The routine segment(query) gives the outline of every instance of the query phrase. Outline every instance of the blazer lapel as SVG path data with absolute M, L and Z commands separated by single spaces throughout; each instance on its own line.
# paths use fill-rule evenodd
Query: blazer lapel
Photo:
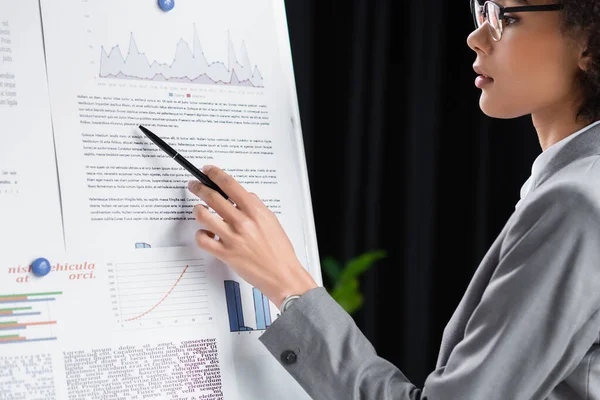
M 532 190 L 534 190 L 567 165 L 577 160 L 596 155 L 600 155 L 600 123 L 577 136 L 569 142 L 552 158 L 548 164 L 540 173 L 539 177 L 533 184 Z

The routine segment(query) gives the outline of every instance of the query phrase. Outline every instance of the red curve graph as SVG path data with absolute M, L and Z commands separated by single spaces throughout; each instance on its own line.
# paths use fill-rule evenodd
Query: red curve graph
M 166 299 L 174 289 L 182 278 L 189 266 L 190 265 L 186 265 L 185 268 L 175 283 L 170 289 L 162 298 L 161 300 L 148 310 L 141 314 L 135 317 L 131 318 L 125 320 L 126 322 L 135 320 L 141 318 L 151 312 L 158 307 L 161 303 L 165 301 Z

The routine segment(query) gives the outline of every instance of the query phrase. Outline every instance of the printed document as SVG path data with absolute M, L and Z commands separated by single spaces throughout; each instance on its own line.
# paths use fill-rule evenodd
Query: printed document
M 0 138 L 2 142 L 0 147 L 0 248 L 3 254 L 16 254 L 26 257 L 35 257 L 47 251 L 64 248 L 58 183 L 44 55 L 43 41 L 40 20 L 39 4 L 36 0 L 4 1 L 0 2 Z
M 223 0 L 209 3 L 192 0 L 179 0 L 171 11 L 164 12 L 152 2 L 111 0 L 99 2 L 68 0 L 59 8 L 54 0 L 42 0 L 42 9 L 67 249 L 161 247 L 194 244 L 194 232 L 200 228 L 193 218 L 192 208 L 199 200 L 187 191 L 187 180 L 196 179 L 142 134 L 138 126 L 145 125 L 199 168 L 208 163 L 225 169 L 250 191 L 255 192 L 280 219 L 306 265 L 303 211 L 306 199 L 298 148 L 297 111 L 292 101 L 296 91 L 290 83 L 291 65 L 287 35 L 283 36 L 280 2 L 271 0 Z
M 178 399 L 235 400 L 250 399 L 273 400 L 311 398 L 257 339 L 277 317 L 278 310 L 255 288 L 251 287 L 218 261 L 197 249 L 180 247 L 124 251 L 118 254 L 59 252 L 48 255 L 53 261 L 51 272 L 43 278 L 32 276 L 27 267 L 5 258 L 0 261 L 0 397 L 37 400 L 60 399 Z

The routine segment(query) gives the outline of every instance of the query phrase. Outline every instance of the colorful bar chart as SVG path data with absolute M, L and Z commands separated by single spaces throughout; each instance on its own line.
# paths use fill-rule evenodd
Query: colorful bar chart
M 237 332 L 259 330 L 264 330 L 271 325 L 271 316 L 269 304 L 269 300 L 256 288 L 252 289 L 254 304 L 254 308 L 256 328 L 249 327 L 245 323 L 240 286 L 239 282 L 232 280 L 224 280 L 226 300 L 230 327 L 230 332 Z
M 5 344 L 11 344 L 36 341 L 43 341 L 56 340 L 56 336 L 53 333 L 52 326 L 58 322 L 52 319 L 50 306 L 62 292 L 42 292 L 38 293 L 32 293 L 0 295 L 0 345 Z

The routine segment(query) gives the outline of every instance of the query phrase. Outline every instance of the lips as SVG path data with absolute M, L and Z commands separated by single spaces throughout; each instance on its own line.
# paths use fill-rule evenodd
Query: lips
M 491 78 L 487 78 L 482 75 L 478 75 L 476 79 L 475 80 L 475 86 L 478 88 L 482 89 L 486 86 L 491 84 L 495 81 Z
M 479 65 L 473 65 L 473 68 L 475 72 L 484 78 L 493 80 L 493 79 L 490 75 L 486 73 L 486 71 L 482 69 Z

